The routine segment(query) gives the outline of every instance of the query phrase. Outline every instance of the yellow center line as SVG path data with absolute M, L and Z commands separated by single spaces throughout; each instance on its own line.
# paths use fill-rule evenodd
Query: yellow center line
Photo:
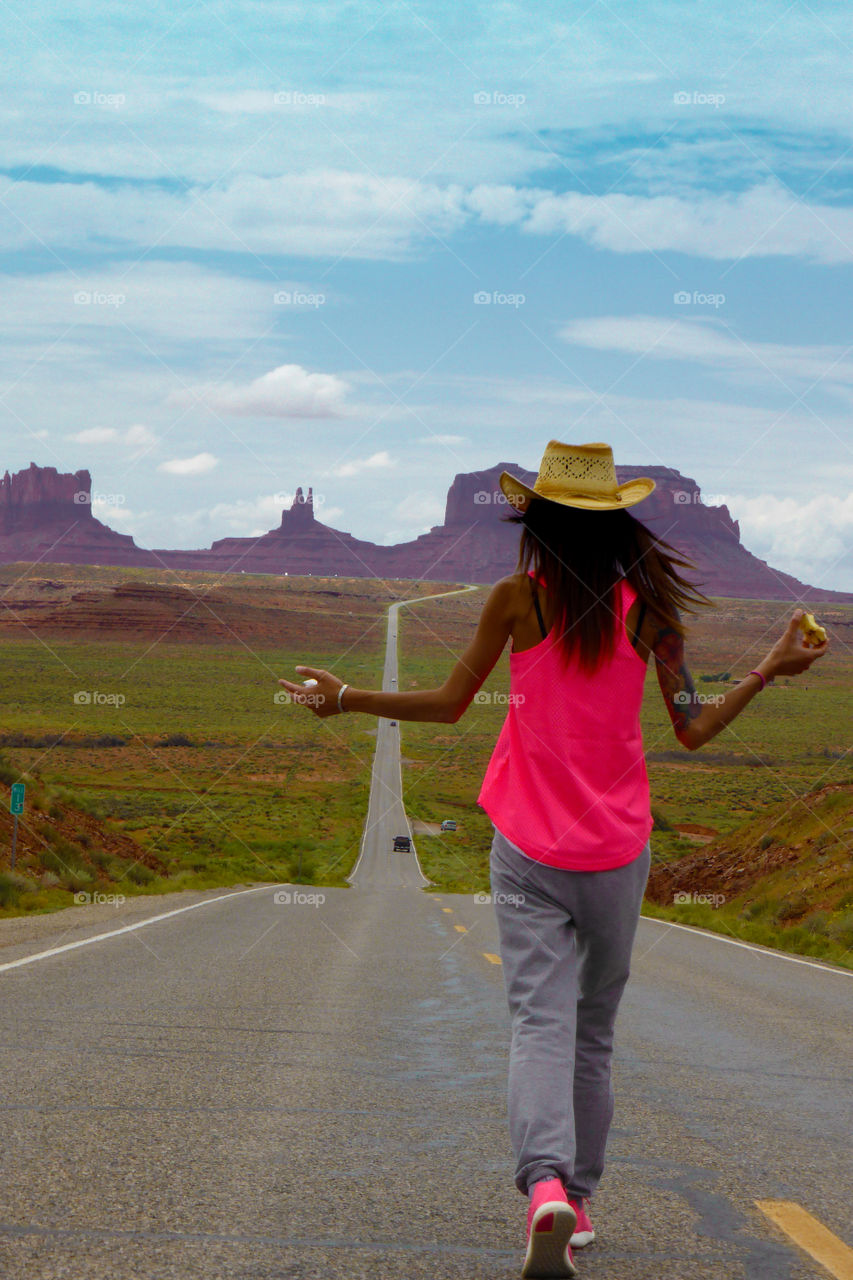
M 821 1265 L 836 1280 L 853 1280 L 853 1250 L 806 1210 L 796 1203 L 783 1201 L 755 1201 L 757 1207 L 797 1245 Z
M 483 952 L 484 957 L 492 964 L 501 964 L 501 958 L 496 954 L 487 952 Z
M 467 932 L 467 928 L 463 925 L 457 924 L 453 928 L 458 932 L 463 933 Z
M 445 913 L 451 914 L 453 913 L 453 909 L 445 907 L 443 907 L 442 910 Z

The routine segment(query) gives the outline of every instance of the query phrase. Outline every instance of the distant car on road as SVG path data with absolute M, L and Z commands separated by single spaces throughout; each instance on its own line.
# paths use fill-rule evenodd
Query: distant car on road
M 411 840 L 409 836 L 401 835 L 394 837 L 393 846 L 393 851 L 403 851 L 407 852 L 411 851 Z
M 395 719 L 390 722 L 391 727 L 397 727 L 397 723 L 398 723 Z
M 457 831 L 457 824 L 455 820 L 443 820 L 440 827 L 441 831 Z

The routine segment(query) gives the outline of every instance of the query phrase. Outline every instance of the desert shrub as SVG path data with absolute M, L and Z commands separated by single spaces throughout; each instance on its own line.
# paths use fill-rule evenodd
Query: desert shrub
M 19 903 L 22 893 L 33 887 L 32 882 L 13 872 L 0 872 L 0 908 L 16 907 Z
M 811 914 L 802 921 L 802 927 L 810 933 L 814 934 L 825 935 L 827 930 L 827 925 L 829 921 L 829 913 L 824 910 L 819 910 Z
M 77 868 L 72 871 L 64 875 L 61 879 L 61 886 L 71 892 L 75 892 L 86 890 L 91 884 L 93 877 L 89 872 L 82 868 Z
M 9 786 L 20 780 L 21 774 L 19 770 L 7 760 L 0 758 L 0 782 Z
M 773 910 L 774 905 L 773 901 L 766 898 L 759 898 L 745 906 L 743 910 L 739 913 L 741 917 L 752 920 L 756 919 L 769 913 Z
M 653 829 L 660 831 L 670 831 L 673 829 L 671 824 L 659 806 L 651 806 L 651 812 L 653 819 Z
M 78 846 L 73 843 L 61 834 L 55 831 L 47 830 L 45 834 L 53 851 L 66 865 L 70 864 L 77 865 L 81 863 L 82 859 L 81 851 Z
M 830 918 L 826 926 L 826 934 L 835 941 L 848 948 L 853 947 L 853 911 L 845 911 Z
M 151 883 L 155 878 L 155 873 L 145 865 L 140 863 L 136 863 L 131 866 L 126 873 L 126 878 L 138 885 L 145 885 Z
M 806 913 L 810 905 L 810 900 L 804 893 L 796 894 L 779 904 L 775 913 L 775 917 L 778 922 L 783 922 L 799 918 Z

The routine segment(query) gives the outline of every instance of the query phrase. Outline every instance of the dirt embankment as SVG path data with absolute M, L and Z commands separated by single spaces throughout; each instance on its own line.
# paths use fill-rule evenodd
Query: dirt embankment
M 853 888 L 853 876 L 850 871 L 853 842 L 853 786 L 843 783 L 831 784 L 771 808 L 734 831 L 673 862 L 653 862 L 646 894 L 652 901 L 670 905 L 677 891 L 723 894 L 730 900 L 751 892 L 758 895 L 772 878 L 787 868 L 797 873 L 798 888 L 803 894 L 803 914 L 817 907 L 832 908 L 838 899 Z M 807 901 L 809 885 L 814 888 L 814 901 Z

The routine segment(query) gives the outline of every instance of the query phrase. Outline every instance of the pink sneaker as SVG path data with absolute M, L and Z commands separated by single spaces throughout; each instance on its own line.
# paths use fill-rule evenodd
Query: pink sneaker
M 576 1199 L 570 1199 L 569 1203 L 574 1209 L 576 1213 L 576 1226 L 570 1241 L 572 1247 L 579 1249 L 591 1244 L 595 1238 L 595 1232 L 586 1208 L 590 1200 Z
M 575 1209 L 569 1204 L 561 1179 L 554 1178 L 537 1182 L 534 1186 L 529 1205 L 527 1230 L 528 1236 L 527 1250 L 522 1272 L 524 1279 L 559 1277 L 575 1277 L 579 1274 L 573 1262 L 570 1240 L 577 1221 Z

